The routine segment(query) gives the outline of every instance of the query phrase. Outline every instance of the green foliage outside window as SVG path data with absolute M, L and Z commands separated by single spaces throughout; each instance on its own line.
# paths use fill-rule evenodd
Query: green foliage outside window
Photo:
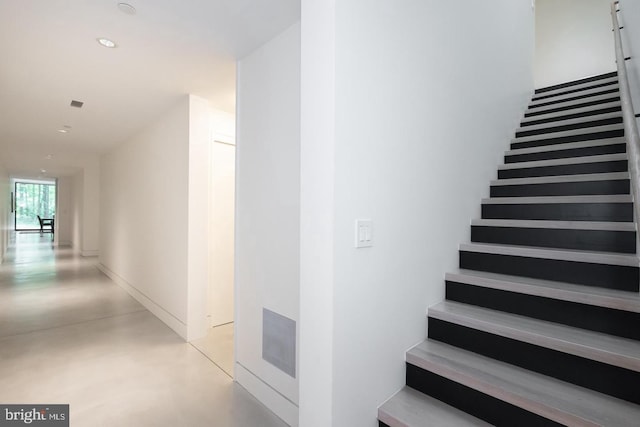
M 56 186 L 51 184 L 23 183 L 19 182 L 16 185 L 16 230 L 33 229 L 39 229 L 39 223 L 37 217 L 39 215 L 43 218 L 53 218 L 55 214 L 56 196 Z

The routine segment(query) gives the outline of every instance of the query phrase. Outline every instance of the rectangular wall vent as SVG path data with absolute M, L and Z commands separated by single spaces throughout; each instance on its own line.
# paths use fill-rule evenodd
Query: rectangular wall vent
M 294 378 L 296 377 L 296 322 L 293 320 L 265 308 L 263 308 L 263 318 L 262 355 L 263 359 Z
M 84 103 L 80 101 L 74 100 L 72 100 L 70 104 L 71 107 L 79 108 L 83 108 L 82 107 Z

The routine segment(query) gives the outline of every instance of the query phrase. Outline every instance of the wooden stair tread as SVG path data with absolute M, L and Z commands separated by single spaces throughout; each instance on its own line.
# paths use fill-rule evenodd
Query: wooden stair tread
M 625 194 L 619 195 L 590 195 L 568 196 L 536 196 L 514 197 L 494 197 L 482 199 L 482 204 L 560 204 L 583 203 L 589 203 L 593 204 L 602 203 L 632 203 L 632 199 L 630 195 Z
M 505 156 L 513 156 L 525 154 L 542 153 L 565 150 L 596 147 L 609 145 L 624 144 L 626 139 L 623 137 L 616 137 L 614 138 L 606 138 L 593 140 L 563 143 L 533 147 L 516 149 L 505 151 Z
M 540 167 L 557 166 L 590 163 L 618 161 L 627 161 L 628 157 L 626 153 L 619 153 L 615 154 L 610 154 L 589 156 L 573 157 L 556 159 L 540 160 L 504 164 L 499 166 L 497 170 L 505 170 L 522 169 Z
M 610 108 L 616 108 L 621 107 L 621 103 L 619 100 L 583 107 L 577 107 L 572 109 L 549 113 L 536 115 L 537 116 L 524 117 L 521 122 L 521 126 L 527 123 L 536 122 L 540 120 L 554 119 L 558 117 L 563 117 L 569 115 L 573 115 L 585 113 L 589 113 L 595 111 L 602 110 Z
M 579 79 L 567 81 L 552 85 L 535 88 L 534 95 L 541 94 L 550 91 L 563 88 L 569 88 L 586 83 L 592 82 L 596 82 L 604 79 L 613 78 L 618 78 L 617 69 L 609 72 L 593 75 L 586 76 Z
M 610 172 L 608 173 L 578 174 L 574 175 L 547 176 L 537 177 L 515 178 L 505 178 L 491 181 L 490 186 L 496 186 L 521 185 L 549 184 L 556 183 L 564 183 L 585 182 L 619 180 L 630 180 L 629 172 Z
M 560 120 L 549 123 L 545 123 L 520 127 L 516 128 L 516 133 L 529 131 L 533 131 L 546 129 L 569 125 L 574 125 L 585 124 L 596 121 L 615 118 L 622 118 L 622 114 L 621 110 L 616 112 L 602 113 L 600 114 L 569 119 Z M 589 127 L 584 127 L 583 129 L 589 129 Z
M 548 98 L 535 98 L 529 103 L 529 107 L 533 108 L 541 104 L 544 104 L 548 102 L 553 102 L 562 101 L 573 98 L 577 96 L 586 97 L 599 94 L 604 91 L 613 90 L 619 91 L 620 87 L 617 81 L 615 81 L 608 85 L 603 87 L 599 87 L 586 89 L 577 93 L 563 93 L 557 94 Z M 539 96 L 543 96 L 541 93 Z
M 411 349 L 407 354 L 407 362 L 481 392 L 541 416 L 566 425 L 636 427 L 640 418 L 640 407 L 634 404 L 520 368 L 439 342 L 428 340 Z
M 571 90 L 579 90 L 588 89 L 595 85 L 602 84 L 613 84 L 618 82 L 618 76 L 614 76 L 612 77 L 604 78 L 599 80 L 591 81 L 583 83 L 565 87 L 558 88 L 556 89 L 537 92 L 533 95 L 533 99 L 537 99 L 543 96 L 561 94 Z
M 599 132 L 602 132 L 618 130 L 623 130 L 625 126 L 621 123 L 616 124 L 612 124 L 586 128 L 582 128 L 535 135 L 522 137 L 512 138 L 511 143 L 515 144 L 518 143 L 544 140 L 579 135 L 587 135 Z
M 378 409 L 378 419 L 391 427 L 476 427 L 483 427 L 491 425 L 453 407 L 413 389 L 406 386 Z
M 579 106 L 585 103 L 598 102 L 604 104 L 606 100 L 617 101 L 620 99 L 619 93 L 606 93 L 608 94 L 597 95 L 586 98 L 557 103 L 539 107 L 531 106 L 525 111 L 525 115 L 532 113 L 540 113 L 547 112 L 551 110 L 555 110 L 559 108 L 564 108 L 569 109 L 570 107 Z
M 470 226 L 495 227 L 518 228 L 564 229 L 569 230 L 587 230 L 610 231 L 617 231 L 632 232 L 637 230 L 634 222 L 616 222 L 594 221 L 570 221 L 548 220 L 529 220 L 507 219 L 473 219 Z
M 471 270 L 460 269 L 454 272 L 446 273 L 445 280 L 499 290 L 507 291 L 577 303 L 591 305 L 636 313 L 640 313 L 640 293 L 613 289 L 603 288 L 553 281 Z
M 520 246 L 496 244 L 476 243 L 465 243 L 460 245 L 460 251 L 472 252 L 501 255 L 527 257 L 545 259 L 612 265 L 639 267 L 639 261 L 636 254 L 629 255 L 611 252 L 602 252 L 579 250 L 545 248 L 526 246 Z
M 450 301 L 445 301 L 429 308 L 428 315 L 430 317 L 508 338 L 532 344 L 634 371 L 640 372 L 640 341 L 632 340 L 601 333 L 522 316 Z

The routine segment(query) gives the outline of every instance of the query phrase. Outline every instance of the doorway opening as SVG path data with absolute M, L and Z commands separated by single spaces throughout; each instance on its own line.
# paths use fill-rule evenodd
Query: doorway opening
M 208 333 L 204 338 L 192 341 L 193 345 L 230 376 L 234 376 L 234 230 L 235 204 L 235 137 L 218 133 L 210 147 L 209 176 L 209 279 L 207 309 Z M 235 122 L 231 121 L 231 127 Z

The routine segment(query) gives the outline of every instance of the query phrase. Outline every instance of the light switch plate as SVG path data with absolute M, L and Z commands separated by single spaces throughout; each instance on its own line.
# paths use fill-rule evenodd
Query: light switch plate
M 355 247 L 358 248 L 370 247 L 373 246 L 373 221 L 370 219 L 357 219 L 355 223 Z

